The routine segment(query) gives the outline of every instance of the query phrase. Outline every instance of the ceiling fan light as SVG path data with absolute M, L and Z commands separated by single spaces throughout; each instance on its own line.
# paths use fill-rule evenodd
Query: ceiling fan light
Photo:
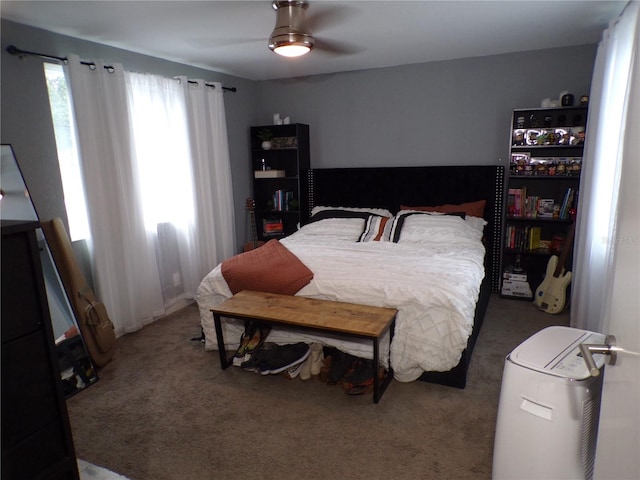
M 289 57 L 296 57 L 301 56 L 309 52 L 312 49 L 306 45 L 288 44 L 274 48 L 273 51 L 278 54 L 282 56 Z
M 294 57 L 303 55 L 309 52 L 313 47 L 313 39 L 310 35 L 289 33 L 274 35 L 269 39 L 269 48 L 276 53 L 283 56 Z

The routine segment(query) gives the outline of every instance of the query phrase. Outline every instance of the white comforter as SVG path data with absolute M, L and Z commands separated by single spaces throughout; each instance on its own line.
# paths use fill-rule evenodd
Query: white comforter
M 326 220 L 308 225 L 280 242 L 314 272 L 314 279 L 296 294 L 301 296 L 396 308 L 398 312 L 394 337 L 391 347 L 391 362 L 396 380 L 406 382 L 415 380 L 425 371 L 446 371 L 457 365 L 472 330 L 475 308 L 484 274 L 483 260 L 485 251 L 480 239 L 481 233 L 467 221 L 454 217 L 441 216 L 437 222 L 423 218 L 405 222 L 405 227 L 398 243 L 380 241 L 354 242 L 355 227 L 345 220 Z M 217 349 L 215 330 L 210 309 L 232 295 L 218 266 L 202 280 L 197 297 L 208 350 Z M 268 341 L 283 343 L 318 341 L 363 358 L 372 358 L 371 342 L 351 341 L 337 335 L 316 335 L 275 329 L 270 333 Z M 241 322 L 223 321 L 225 340 L 228 349 L 236 349 L 244 326 Z M 388 366 L 388 337 L 381 343 L 381 361 Z

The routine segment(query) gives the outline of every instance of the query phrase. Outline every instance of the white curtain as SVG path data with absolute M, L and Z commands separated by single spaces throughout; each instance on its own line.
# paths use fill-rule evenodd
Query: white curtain
M 625 240 L 617 237 L 616 215 L 618 210 L 618 198 L 620 183 L 631 162 L 638 162 L 637 151 L 629 148 L 630 139 L 638 139 L 640 132 L 629 129 L 627 120 L 638 106 L 631 104 L 630 99 L 637 98 L 640 80 L 632 76 L 634 56 L 640 54 L 639 3 L 631 2 L 622 15 L 610 23 L 598 48 L 592 83 L 578 210 L 571 308 L 571 324 L 576 327 L 596 331 L 602 331 L 606 304 L 612 282 L 612 262 L 617 242 Z
M 222 259 L 232 256 L 236 251 L 236 243 L 231 172 L 226 120 L 222 85 L 218 83 L 209 83 L 199 80 L 189 82 L 186 77 L 179 77 L 180 85 L 185 93 L 188 118 L 189 134 L 192 156 L 192 163 L 195 185 L 194 189 L 195 219 L 201 233 L 195 237 L 196 241 L 195 247 L 201 262 L 194 270 L 195 275 L 191 280 L 194 290 L 207 273 Z
M 226 129 L 209 151 L 197 155 L 192 153 L 190 138 L 211 136 L 218 126 L 207 119 L 191 124 L 189 97 L 178 81 L 157 76 L 124 72 L 121 65 L 115 64 L 112 69 L 104 69 L 101 61 L 95 61 L 95 69 L 81 64 L 77 56 L 69 54 L 68 73 L 70 90 L 77 126 L 78 140 L 91 234 L 89 245 L 93 261 L 93 274 L 98 298 L 106 305 L 118 335 L 137 330 L 162 315 L 178 300 L 194 298 L 197 286 L 202 277 L 220 261 L 234 252 L 228 245 L 235 245 L 233 210 L 228 203 L 232 197 Z M 207 178 L 196 177 L 207 162 L 214 163 L 214 153 L 224 166 L 221 177 L 210 172 Z M 228 200 L 219 205 L 209 192 L 223 191 Z M 209 107 L 224 119 L 224 104 L 221 100 Z M 219 221 L 221 225 L 207 220 L 201 224 L 202 210 Z M 202 207 L 196 201 L 210 202 Z

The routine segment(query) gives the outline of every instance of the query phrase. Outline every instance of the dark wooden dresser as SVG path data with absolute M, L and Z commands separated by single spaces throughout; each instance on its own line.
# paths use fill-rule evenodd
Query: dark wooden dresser
M 2 479 L 12 480 L 53 479 L 79 479 L 71 431 L 60 379 L 58 359 L 56 354 L 45 287 L 36 236 L 37 222 L 2 220 L 1 227 L 2 238 L 1 249 L 1 365 Z

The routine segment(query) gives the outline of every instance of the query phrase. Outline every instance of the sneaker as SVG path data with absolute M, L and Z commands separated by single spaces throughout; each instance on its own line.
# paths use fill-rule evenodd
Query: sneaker
M 359 368 L 354 369 L 351 376 L 347 382 L 343 382 L 343 386 L 347 395 L 359 395 L 372 393 L 374 383 L 373 370 L 373 364 L 372 360 L 365 360 L 361 363 Z M 380 381 L 383 381 L 385 377 L 385 371 L 383 367 L 378 367 L 378 377 Z M 365 376 L 366 380 L 362 380 Z
M 299 376 L 300 375 L 301 377 L 301 372 L 303 368 L 303 367 L 309 359 L 309 358 L 303 362 L 288 368 L 285 374 L 285 377 L 289 379 L 293 379 Z
M 251 353 L 260 349 L 264 343 L 271 330 L 271 327 L 265 327 L 261 326 L 256 328 L 252 335 L 250 339 L 247 343 L 245 347 L 245 353 Z
M 264 368 L 259 369 L 262 375 L 281 373 L 292 367 L 302 363 L 306 360 L 310 353 L 310 348 L 306 343 L 301 342 L 294 344 L 282 345 L 275 349 L 263 351 L 267 354 L 264 363 Z
M 239 346 L 234 355 L 237 358 L 242 358 L 248 353 L 247 347 L 255 334 L 257 329 L 254 323 L 252 323 L 245 326 L 245 331 L 242 333 Z
M 301 380 L 307 380 L 314 376 L 319 375 L 324 364 L 323 359 L 324 359 L 323 348 L 322 344 L 318 343 L 312 343 L 310 346 L 310 355 L 304 363 L 301 370 L 300 375 Z
M 331 370 L 332 358 L 331 356 L 325 356 L 322 362 L 323 364 L 320 371 L 319 377 L 321 382 L 326 383 L 328 383 L 329 379 L 330 371 Z
M 359 358 L 357 358 L 353 363 L 349 371 L 342 377 L 342 384 L 346 391 L 354 387 L 364 385 L 373 385 L 373 361 Z
M 352 367 L 352 366 L 357 359 L 357 357 L 340 351 L 336 349 L 330 354 L 332 358 L 331 367 L 327 384 L 331 385 L 335 385 L 342 382 L 342 380 L 345 375 Z
M 251 354 L 246 354 L 242 357 L 240 357 L 234 356 L 234 357 L 232 362 L 233 366 L 240 366 L 243 364 L 242 363 L 246 362 L 251 358 Z
M 372 393 L 373 389 L 373 377 L 364 383 L 359 385 L 352 386 L 346 389 L 345 392 L 348 395 L 352 395 L 352 396 Z
M 251 354 L 249 359 L 241 363 L 240 367 L 245 371 L 254 372 L 261 372 L 266 366 L 266 362 L 267 354 L 268 350 L 259 350 Z
M 315 376 L 320 374 L 321 369 L 324 364 L 323 361 L 324 357 L 322 344 L 318 343 L 312 343 L 310 349 L 311 349 L 310 358 L 310 375 Z
M 312 354 L 312 350 L 307 358 L 300 366 L 300 370 L 299 375 L 300 375 L 300 379 L 304 381 L 309 380 L 311 377 L 311 370 Z

